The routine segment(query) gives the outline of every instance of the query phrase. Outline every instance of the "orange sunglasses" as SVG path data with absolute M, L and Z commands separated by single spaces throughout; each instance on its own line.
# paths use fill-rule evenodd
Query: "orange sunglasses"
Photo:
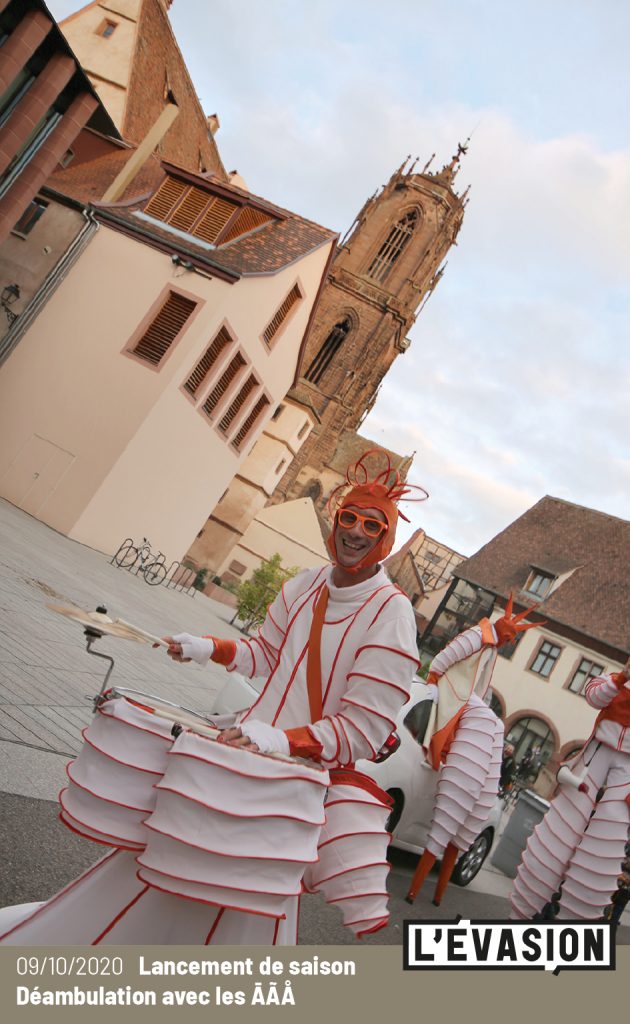
M 337 523 L 343 529 L 352 529 L 360 521 L 364 535 L 372 539 L 379 538 L 388 528 L 387 524 L 372 517 L 365 516 L 348 509 L 341 509 L 337 514 Z

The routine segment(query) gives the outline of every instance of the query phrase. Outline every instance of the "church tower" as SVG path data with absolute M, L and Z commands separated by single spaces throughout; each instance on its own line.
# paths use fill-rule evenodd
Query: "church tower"
M 405 162 L 382 189 L 365 203 L 345 239 L 341 242 L 322 293 L 301 366 L 301 376 L 286 398 L 314 414 L 316 424 L 275 488 L 270 504 L 309 495 L 322 512 L 327 500 L 326 471 L 340 445 L 344 448 L 372 407 L 382 381 L 395 359 L 410 347 L 407 335 L 420 309 L 443 275 L 445 255 L 455 242 L 463 219 L 467 195 L 458 196 L 452 187 L 461 156 L 467 150 L 464 144 L 440 172 L 430 173 L 427 166 L 418 174 Z

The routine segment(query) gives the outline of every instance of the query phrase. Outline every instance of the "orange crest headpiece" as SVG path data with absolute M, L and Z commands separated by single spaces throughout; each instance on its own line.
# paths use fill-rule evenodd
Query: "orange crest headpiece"
M 422 501 L 428 499 L 428 492 L 421 487 L 405 483 L 392 465 L 387 453 L 380 449 L 370 449 L 355 464 L 348 467 L 346 474 L 346 481 L 333 490 L 328 501 L 328 511 L 334 526 L 326 542 L 332 561 L 336 563 L 335 537 L 337 528 L 337 513 L 343 508 L 349 506 L 378 509 L 384 514 L 388 527 L 375 547 L 358 563 L 346 571 L 354 572 L 380 561 L 390 553 L 394 544 L 396 528 L 399 516 L 408 522 L 407 517 L 398 509 L 397 504 L 401 499 L 408 501 Z M 381 469 L 377 464 L 371 473 L 367 463 L 374 456 L 379 460 Z

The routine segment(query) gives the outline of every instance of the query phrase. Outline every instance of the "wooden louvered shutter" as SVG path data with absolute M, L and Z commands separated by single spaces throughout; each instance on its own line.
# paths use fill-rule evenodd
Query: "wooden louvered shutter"
M 268 222 L 272 219 L 269 214 L 247 207 L 243 208 L 226 234 L 222 239 L 222 243 L 227 242 Z
M 201 215 L 207 207 L 209 202 L 208 194 L 199 189 L 191 187 L 186 194 L 182 201 L 168 218 L 169 223 L 180 230 L 190 233 L 194 223 Z
M 145 208 L 145 212 L 151 216 L 161 220 L 166 221 L 175 204 L 182 198 L 188 187 L 185 183 L 171 177 L 167 176 Z
M 269 345 L 293 307 L 302 297 L 297 283 L 292 289 L 278 309 L 274 316 L 263 333 L 264 340 Z
M 245 403 L 248 397 L 257 386 L 259 382 L 252 373 L 246 381 L 234 400 L 229 407 L 226 413 L 219 423 L 219 428 L 223 433 L 227 432 L 231 424 Z
M 265 407 L 269 405 L 269 399 L 263 395 L 254 406 L 234 438 L 232 442 L 237 449 L 241 446 L 250 432 Z
M 210 370 L 215 363 L 226 346 L 231 343 L 232 339 L 227 331 L 223 326 L 210 345 L 184 385 L 185 388 L 191 395 L 196 396 L 203 384 Z
M 156 316 L 132 350 L 135 354 L 153 365 L 159 364 L 195 309 L 197 304 L 194 300 L 185 297 L 172 291 Z
M 240 352 L 231 360 L 229 365 L 217 384 L 203 404 L 203 410 L 210 416 L 227 390 L 239 371 L 245 364 L 245 360 Z
M 215 198 L 208 210 L 196 226 L 193 233 L 197 237 L 209 243 L 213 244 L 225 226 L 236 209 L 236 205 L 219 198 Z

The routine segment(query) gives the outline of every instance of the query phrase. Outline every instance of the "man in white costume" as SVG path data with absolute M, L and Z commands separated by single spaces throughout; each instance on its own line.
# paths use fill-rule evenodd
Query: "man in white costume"
M 328 544 L 334 565 L 302 572 L 284 585 L 255 638 L 236 641 L 179 634 L 168 638 L 171 658 L 205 664 L 211 659 L 251 677 L 266 677 L 266 684 L 256 703 L 230 720 L 216 722 L 223 730 L 219 742 L 209 742 L 184 732 L 169 751 L 165 781 L 184 744 L 202 743 L 214 758 L 236 746 L 247 765 L 222 783 L 220 792 L 197 793 L 198 820 L 218 812 L 218 835 L 234 816 L 238 831 L 245 817 L 256 834 L 258 807 L 239 807 L 230 797 L 246 775 L 256 787 L 270 760 L 260 755 L 286 755 L 316 761 L 326 779 L 325 814 L 320 814 L 314 849 L 302 877 L 303 891 L 318 892 L 341 910 L 344 923 L 359 937 L 387 925 L 387 862 L 389 799 L 374 782 L 354 769 L 357 758 L 376 759 L 394 730 L 398 710 L 407 700 L 418 661 L 415 618 L 409 600 L 378 564 L 392 550 L 398 515 L 397 502 L 407 490 L 390 468 L 370 480 L 362 459 L 347 474 L 348 494 L 330 499 L 334 525 Z M 179 888 L 189 898 L 174 895 L 164 880 L 178 875 L 172 867 L 163 868 L 161 849 L 152 854 L 152 838 L 169 846 L 159 802 L 173 797 L 173 787 L 159 780 L 157 810 L 139 827 L 147 829 L 146 849 L 119 849 L 24 921 L 16 923 L 0 940 L 11 944 L 187 942 L 192 943 L 296 943 L 299 894 L 286 899 L 280 913 L 260 910 L 270 893 L 261 878 L 257 864 L 246 868 L 248 842 L 245 837 L 242 860 L 237 849 L 206 841 L 205 851 L 230 864 L 225 905 L 209 898 L 197 872 L 179 872 L 190 880 Z M 274 811 L 279 836 L 284 825 L 298 833 L 302 808 L 287 803 Z M 279 837 L 270 856 L 281 863 L 295 859 Z M 172 815 L 183 820 L 193 803 L 178 799 Z M 95 919 L 86 925 L 79 905 L 84 894 Z M 199 851 L 191 841 L 189 857 L 197 857 Z M 196 754 L 189 751 L 189 767 Z M 282 795 L 282 781 L 274 787 Z
M 397 712 L 408 698 L 413 674 L 418 665 L 415 618 L 408 598 L 388 577 L 379 563 L 393 548 L 398 513 L 396 501 L 407 491 L 389 469 L 369 481 L 363 459 L 347 474 L 351 489 L 338 504 L 328 545 L 334 566 L 304 571 L 286 583 L 270 608 L 256 638 L 238 641 L 198 638 L 183 633 L 169 638 L 169 654 L 177 661 L 194 660 L 203 665 L 209 658 L 249 677 L 263 677 L 268 680 L 254 706 L 238 714 L 220 739 L 250 750 L 315 759 L 331 773 L 317 862 L 308 868 L 303 880 L 306 891 L 321 892 L 327 901 L 340 907 L 344 922 L 357 936 L 376 931 L 388 923 L 386 891 L 389 799 L 371 779 L 353 769 L 357 758 L 376 759 L 395 728 Z

